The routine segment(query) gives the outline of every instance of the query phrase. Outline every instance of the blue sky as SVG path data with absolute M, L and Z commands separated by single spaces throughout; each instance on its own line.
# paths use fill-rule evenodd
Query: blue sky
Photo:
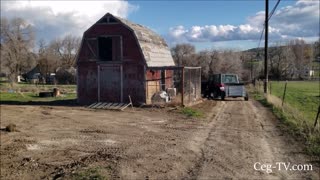
M 126 18 L 134 22 L 146 26 L 155 31 L 164 37 L 169 45 L 173 46 L 178 43 L 190 43 L 195 45 L 197 50 L 210 49 L 231 49 L 242 50 L 257 47 L 264 20 L 265 0 L 222 0 L 200 1 L 151 1 L 146 0 L 140 1 L 31 1 L 1 1 L 1 17 L 11 18 L 21 16 L 34 26 L 38 39 L 42 38 L 48 41 L 55 38 L 63 36 L 67 34 L 81 35 L 85 30 L 107 12 Z M 319 39 L 319 0 L 282 0 L 270 22 L 270 45 L 281 42 L 285 43 L 292 39 L 304 39 L 309 42 Z M 271 10 L 276 3 L 276 0 L 270 0 L 269 5 Z
M 265 6 L 265 2 L 262 0 L 232 0 L 192 1 L 178 1 L 132 1 L 131 0 L 132 4 L 136 4 L 139 6 L 139 10 L 131 14 L 128 18 L 133 21 L 152 25 L 152 26 L 161 28 L 165 31 L 169 27 L 179 25 L 191 26 L 196 24 L 200 25 L 215 24 L 240 24 L 244 22 L 247 17 L 255 14 L 256 12 L 264 10 Z M 270 5 L 275 3 L 277 1 L 270 1 Z M 289 0 L 284 3 L 288 4 Z M 155 22 L 154 23 L 154 19 L 159 21 Z M 292 4 L 293 1 L 289 2 Z

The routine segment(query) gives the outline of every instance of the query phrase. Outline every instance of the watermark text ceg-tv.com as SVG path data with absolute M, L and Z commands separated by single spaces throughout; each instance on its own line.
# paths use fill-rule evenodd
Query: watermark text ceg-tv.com
M 267 173 L 271 173 L 275 170 L 280 171 L 312 171 L 313 169 L 313 168 L 312 164 L 295 164 L 288 162 L 284 162 L 266 163 L 257 162 L 255 163 L 254 164 L 254 170 L 258 171 L 262 171 Z

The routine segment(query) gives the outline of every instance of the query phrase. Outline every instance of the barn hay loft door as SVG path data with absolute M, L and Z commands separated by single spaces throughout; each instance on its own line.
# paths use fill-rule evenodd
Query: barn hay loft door
M 122 65 L 98 65 L 98 102 L 114 102 L 120 103 L 118 102 L 123 102 L 123 70 Z

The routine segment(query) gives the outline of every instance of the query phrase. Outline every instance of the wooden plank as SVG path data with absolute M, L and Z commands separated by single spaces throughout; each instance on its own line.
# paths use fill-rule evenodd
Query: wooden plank
M 110 103 L 105 107 L 108 109 L 115 103 Z
M 127 107 L 131 105 L 131 103 L 127 103 L 129 104 L 126 104 L 119 109 L 122 111 L 127 108 Z
M 99 104 L 98 102 L 95 106 L 91 107 L 94 109 L 102 104 L 100 101 Z
M 108 107 L 113 103 L 107 103 L 106 105 L 101 108 L 103 109 L 107 109 L 107 107 Z
M 114 103 L 111 107 L 110 105 L 110 109 L 115 109 L 115 107 L 120 103 Z
M 129 106 L 131 105 L 131 103 L 125 104 L 127 103 L 116 103 L 100 102 L 96 102 L 88 106 L 88 108 L 97 109 L 106 109 L 115 110 L 119 110 L 123 111 L 125 109 Z
M 146 97 L 147 99 L 147 104 L 151 104 L 152 103 L 151 99 L 154 94 L 159 91 L 160 91 L 160 82 L 157 80 L 153 81 L 148 81 L 146 84 L 147 88 L 146 86 L 147 90 L 147 95 L 146 93 L 147 97 Z
M 108 103 L 102 103 L 101 105 L 96 108 L 98 109 L 102 109 L 103 107 L 104 106 Z
M 119 109 L 123 104 L 124 103 L 119 103 L 118 105 L 113 108 L 115 109 Z
M 99 104 L 99 102 L 97 102 L 93 104 L 90 108 L 94 109 L 95 106 Z
M 101 106 L 101 109 L 105 109 L 106 106 L 109 106 L 107 105 L 111 103 L 106 102 L 102 108 Z
M 100 108 L 98 107 L 101 106 L 103 103 L 101 101 L 100 105 L 95 106 L 94 108 L 96 109 Z
M 108 109 L 115 103 L 107 103 L 109 104 L 105 105 L 103 109 Z
M 94 103 L 88 106 L 88 108 L 92 108 L 93 106 L 97 104 L 97 102 Z

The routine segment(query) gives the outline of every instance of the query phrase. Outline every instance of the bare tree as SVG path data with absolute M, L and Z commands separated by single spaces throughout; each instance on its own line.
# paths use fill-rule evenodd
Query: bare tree
M 292 77 L 294 74 L 294 57 L 295 59 L 294 53 L 290 47 L 288 46 L 281 46 L 279 42 L 277 47 L 270 48 L 269 54 L 270 58 L 269 57 L 270 61 L 269 67 L 270 65 L 269 71 L 270 69 L 270 75 L 275 79 L 279 80 L 283 79 L 287 79 L 289 77 L 293 78 Z
M 210 72 L 210 67 L 209 65 L 211 61 L 210 56 L 210 52 L 206 50 L 202 51 L 199 51 L 201 52 L 197 53 L 196 61 L 194 62 L 196 62 L 195 66 L 200 66 L 201 68 L 201 72 L 202 70 L 201 74 L 203 79 L 207 79 Z
M 319 61 L 320 59 L 320 40 L 316 41 L 313 45 L 314 59 Z
M 173 60 L 174 59 L 177 66 L 193 66 L 191 65 L 195 62 L 191 62 L 194 60 L 195 56 L 195 48 L 193 45 L 189 44 L 178 44 L 170 50 L 173 56 Z
M 234 52 L 230 50 L 225 50 L 225 51 L 218 53 L 218 58 L 221 64 L 219 69 L 220 73 L 230 73 L 241 74 L 243 69 L 242 66 L 241 57 L 241 53 L 237 52 Z
M 204 50 L 197 53 L 196 60 L 197 63 L 194 65 L 199 66 L 202 68 L 202 77 L 203 79 L 207 79 L 208 78 L 210 74 L 217 73 L 219 73 L 219 70 L 221 66 L 221 62 L 219 58 L 218 57 L 218 52 L 214 50 L 210 51 L 208 50 Z
M 80 45 L 80 41 L 81 41 L 80 37 L 72 36 L 73 35 L 68 35 L 61 39 L 57 39 L 53 40 L 50 44 L 50 49 L 51 47 L 54 51 L 54 54 L 59 56 L 61 64 L 62 67 L 67 68 L 73 67 L 75 64 L 76 58 L 76 54 Z
M 194 46 L 189 44 L 179 44 L 171 49 L 172 54 L 175 61 L 176 65 L 181 66 L 200 66 L 202 69 L 202 78 L 207 79 L 210 74 L 219 73 L 234 73 L 242 75 L 243 71 L 243 67 L 241 59 L 241 53 L 228 50 L 223 51 L 219 52 L 215 50 L 204 50 L 196 53 Z
M 290 41 L 288 45 L 292 50 L 294 54 L 294 64 L 295 72 L 297 75 L 299 79 L 301 79 L 303 78 L 303 74 L 305 70 L 305 69 L 309 67 L 312 61 L 312 51 L 310 46 L 306 45 L 305 41 L 297 39 L 297 40 Z
M 57 53 L 55 53 L 55 49 L 48 45 L 46 43 L 43 39 L 41 39 L 38 44 L 38 63 L 40 70 L 41 74 L 45 76 L 49 76 L 51 72 L 52 73 L 55 73 L 57 69 L 60 65 L 59 57 Z
M 32 52 L 34 45 L 34 35 L 33 31 L 31 27 L 24 19 L 20 18 L 15 18 L 9 21 L 9 20 L 5 18 L 1 18 L 1 67 L 8 73 L 8 77 L 10 82 L 16 82 L 16 76 L 25 72 L 30 69 L 30 67 L 34 66 L 35 62 L 35 56 Z

